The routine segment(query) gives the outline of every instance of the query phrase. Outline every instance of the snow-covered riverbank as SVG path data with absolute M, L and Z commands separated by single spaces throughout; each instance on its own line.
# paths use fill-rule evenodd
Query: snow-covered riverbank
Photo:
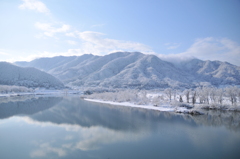
M 144 105 L 137 105 L 132 103 L 126 102 L 121 102 L 123 103 L 116 102 L 106 101 L 95 99 L 90 99 L 84 98 L 84 100 L 94 102 L 108 104 L 122 106 L 128 107 L 141 108 L 154 110 L 163 111 L 175 111 L 175 107 L 167 105 L 160 106 L 156 107 L 158 106 Z M 184 109 L 186 109 L 185 107 Z
M 240 92 L 238 88 L 234 87 L 229 87 L 224 90 L 220 89 L 209 88 L 209 89 L 206 88 L 194 90 L 189 90 L 182 92 L 181 91 L 177 92 L 169 89 L 167 89 L 162 92 L 154 92 L 143 90 L 127 90 L 112 92 L 107 92 L 88 94 L 83 95 L 82 98 L 89 101 L 102 103 L 116 105 L 133 107 L 138 108 L 150 109 L 154 110 L 163 111 L 170 111 L 178 113 L 197 114 L 201 114 L 206 110 L 236 111 L 240 112 L 239 98 L 235 95 L 238 95 L 237 92 Z M 209 90 L 213 93 L 207 94 L 205 90 Z M 219 92 L 220 90 L 220 94 L 214 94 L 214 92 Z
M 18 92 L 4 93 L 0 93 L 0 97 L 10 97 L 19 96 L 34 95 L 59 95 L 74 94 L 80 94 L 83 92 L 76 90 L 35 90 L 37 91 L 27 92 Z
M 128 102 L 124 102 L 118 103 L 120 102 L 105 101 L 97 99 L 90 99 L 84 98 L 84 100 L 92 102 L 101 103 L 105 104 L 116 105 L 126 107 L 130 107 L 144 109 L 154 110 L 161 111 L 174 112 L 178 113 L 191 114 L 198 115 L 205 114 L 200 111 L 195 109 L 188 109 L 185 107 L 183 107 L 168 105 L 155 106 L 149 105 L 138 105 Z

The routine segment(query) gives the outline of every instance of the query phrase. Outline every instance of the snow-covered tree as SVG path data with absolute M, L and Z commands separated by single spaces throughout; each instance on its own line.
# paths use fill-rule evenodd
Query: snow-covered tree
M 196 99 L 197 95 L 196 96 L 196 91 L 193 91 L 191 92 L 192 96 L 191 94 L 192 98 L 192 104 L 194 105 L 196 103 Z
M 216 90 L 217 98 L 218 103 L 222 105 L 223 101 L 223 97 L 224 93 L 223 89 L 220 88 Z
M 181 102 L 182 104 L 183 100 L 181 95 L 180 94 L 179 101 L 180 102 Z
M 0 93 L 6 94 L 7 93 L 13 93 L 28 92 L 33 92 L 33 89 L 24 87 L 22 86 L 16 86 L 12 85 L 14 86 L 4 85 L 0 85 Z
M 174 100 L 176 100 L 177 94 L 177 90 L 175 89 L 173 89 L 172 92 Z
M 168 97 L 171 102 L 172 94 L 172 89 L 170 88 L 166 88 L 164 91 L 165 95 L 166 93 L 167 99 Z
M 216 103 L 217 101 L 217 89 L 215 88 L 208 88 L 208 90 L 211 101 L 212 102 Z
M 204 97 L 203 92 L 201 87 L 197 87 L 199 88 L 196 88 L 196 92 L 197 96 L 199 99 L 199 103 L 202 104 L 203 104 L 204 100 Z
M 238 88 L 235 86 L 232 86 L 225 88 L 226 95 L 228 96 L 230 101 L 232 105 L 236 103 L 237 101 Z
M 152 103 L 154 106 L 158 106 L 162 104 L 161 103 L 162 98 L 159 96 L 155 96 L 154 98 L 153 96 Z
M 210 104 L 209 101 L 209 96 L 210 88 L 208 87 L 203 87 L 202 90 L 201 94 L 205 104 Z
M 240 103 L 240 88 L 237 88 L 237 95 L 239 103 Z
M 144 90 L 138 93 L 139 99 L 139 100 L 138 104 L 143 105 L 145 105 L 149 103 L 150 102 L 148 97 L 147 99 L 147 92 Z
M 189 89 L 185 89 L 187 90 L 183 90 L 185 91 L 183 92 L 186 97 L 187 103 L 189 103 L 190 95 L 191 90 Z

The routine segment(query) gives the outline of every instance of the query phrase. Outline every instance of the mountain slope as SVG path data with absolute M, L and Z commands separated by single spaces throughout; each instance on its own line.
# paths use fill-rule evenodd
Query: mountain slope
M 91 54 L 79 56 L 46 58 L 37 59 L 31 62 L 19 62 L 15 64 L 23 66 L 29 66 L 44 70 L 62 80 L 66 84 L 73 86 L 95 87 L 120 88 L 137 88 L 141 89 L 148 88 L 160 88 L 173 87 L 177 88 L 182 87 L 194 87 L 206 82 L 213 85 L 240 84 L 240 67 L 225 62 L 215 61 L 204 61 L 197 59 L 193 59 L 189 61 L 182 62 L 181 64 L 177 65 L 162 60 L 154 55 L 148 55 L 137 52 L 118 52 L 103 56 L 96 56 Z
M 51 75 L 39 70 L 35 68 L 24 68 L 16 66 L 6 62 L 0 62 L 0 84 L 5 85 L 15 85 L 28 87 L 37 88 L 35 87 L 54 88 L 63 88 L 64 86 L 62 82 L 61 82 L 56 78 Z
M 122 87 L 144 88 L 148 88 L 167 87 L 172 86 L 174 87 L 183 86 L 190 82 L 190 79 L 188 75 L 180 70 L 170 63 L 161 60 L 157 57 L 153 55 L 144 55 L 140 57 L 135 61 L 127 65 L 117 74 L 111 78 L 105 79 L 102 83 L 102 85 L 107 87 L 109 85 L 115 87 L 119 87 L 119 85 Z
M 83 66 L 81 63 L 74 67 L 64 70 L 64 74 L 59 75 L 59 76 L 53 73 L 55 76 L 65 80 L 69 84 L 77 86 L 94 87 L 99 86 L 104 87 L 123 88 L 121 87 L 142 88 L 167 87 L 170 86 L 185 86 L 191 81 L 188 75 L 177 68 L 172 64 L 168 62 L 160 60 L 157 56 L 151 55 L 146 55 L 139 53 L 118 52 L 109 55 L 103 56 L 98 57 L 94 59 L 87 59 Z
M 66 57 L 62 56 L 55 56 L 57 57 L 49 58 L 42 58 L 36 59 L 32 61 L 29 62 L 21 61 L 15 63 L 16 65 L 24 67 L 34 67 L 40 70 L 47 72 L 53 68 L 55 68 L 64 64 L 70 61 L 75 59 L 77 57 L 75 56 Z
M 222 85 L 231 84 L 240 85 L 240 67 L 238 66 L 236 66 L 226 62 L 216 61 L 202 61 L 197 59 L 193 59 L 193 60 L 186 62 L 181 65 L 181 69 L 186 71 L 190 73 L 193 76 L 199 79 L 202 81 L 208 82 L 214 85 Z

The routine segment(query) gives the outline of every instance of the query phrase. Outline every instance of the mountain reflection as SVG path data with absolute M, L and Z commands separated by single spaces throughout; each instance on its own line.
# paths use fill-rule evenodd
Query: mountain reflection
M 26 96 L 22 96 L 18 97 L 13 97 L 1 98 L 0 103 L 0 119 L 8 118 L 12 116 L 23 115 L 31 115 L 42 111 L 48 109 L 61 102 L 62 98 L 60 97 L 44 97 Z
M 184 119 L 186 120 L 193 121 L 199 125 L 199 124 L 209 126 L 217 127 L 224 126 L 228 129 L 236 131 L 240 131 L 240 112 L 232 111 L 211 110 L 201 110 L 206 114 L 204 115 L 195 116 L 187 115 L 183 115 Z
M 80 99 L 79 97 L 69 97 L 65 98 L 61 97 L 43 97 L 25 96 L 23 97 L 8 98 L 0 100 L 0 119 L 2 119 L 18 115 L 27 115 L 35 121 L 44 122 L 49 122 L 57 124 L 63 124 L 78 125 L 82 127 L 87 127 L 100 126 L 115 130 L 125 130 L 136 131 L 140 129 L 148 129 L 155 130 L 156 125 L 177 123 L 186 124 L 192 127 L 196 127 L 197 125 L 216 126 L 214 127 L 224 126 L 229 129 L 236 131 L 240 131 L 240 112 L 222 111 L 212 110 L 204 111 L 205 115 L 194 116 L 185 114 L 177 114 L 170 112 L 162 112 L 151 110 L 140 109 L 128 107 L 116 106 L 85 101 Z
M 127 107 L 116 106 L 96 103 L 85 101 L 75 97 L 76 98 L 67 98 L 57 105 L 48 109 L 43 112 L 34 114 L 30 116 L 33 120 L 44 122 L 50 122 L 58 124 L 63 124 L 78 125 L 82 127 L 87 127 L 100 126 L 115 130 L 126 131 L 124 130 L 133 131 L 137 131 L 141 129 L 148 129 L 155 130 L 158 125 L 165 124 L 170 124 L 174 123 L 187 124 L 188 126 L 195 127 L 198 125 L 215 126 L 224 126 L 229 129 L 237 131 L 240 131 L 240 113 L 236 112 L 212 111 L 206 111 L 204 115 L 195 116 L 183 114 L 177 114 L 170 112 L 163 112 Z
M 31 116 L 31 118 L 37 121 L 46 122 L 50 122 L 58 124 L 63 124 L 78 125 L 82 127 L 88 127 L 99 126 L 115 130 L 124 131 L 126 130 L 131 131 L 136 131 L 140 129 L 152 129 L 156 128 L 156 124 L 164 124 L 174 122 L 181 122 L 181 120 L 185 120 L 180 116 L 176 116 L 169 112 L 149 111 L 149 110 L 115 106 L 109 105 L 90 102 L 82 100 L 78 98 L 69 98 L 71 99 L 66 99 L 58 105 L 47 110 L 42 113 L 38 113 Z M 196 124 L 189 122 L 193 126 Z

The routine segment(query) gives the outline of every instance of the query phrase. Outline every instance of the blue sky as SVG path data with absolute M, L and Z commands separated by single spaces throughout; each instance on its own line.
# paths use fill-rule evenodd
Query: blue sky
M 112 52 L 119 51 L 137 51 L 150 54 L 155 54 L 162 58 L 167 60 L 184 59 L 195 57 L 205 60 L 217 60 L 226 61 L 240 66 L 240 1 L 238 0 L 9 0 L 0 0 L 0 18 L 1 22 L 0 29 L 0 61 L 32 60 L 34 58 L 46 56 L 50 57 L 60 55 L 69 56 L 90 53 L 100 55 L 105 55 Z

